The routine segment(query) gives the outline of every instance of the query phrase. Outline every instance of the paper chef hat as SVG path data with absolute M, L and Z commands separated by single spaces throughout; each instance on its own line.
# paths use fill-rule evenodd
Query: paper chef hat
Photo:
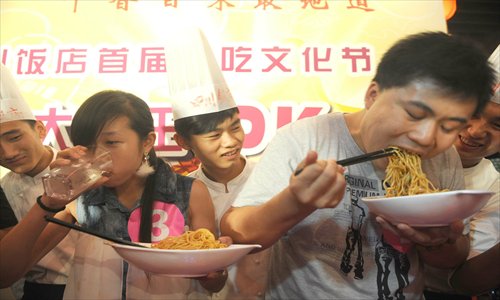
M 0 123 L 19 120 L 36 120 L 29 106 L 23 97 L 19 89 L 19 88 L 9 70 L 2 64 L 0 64 Z
M 236 104 L 228 87 L 209 44 L 205 36 L 201 30 L 197 28 L 188 28 L 184 27 L 171 34 L 169 34 L 166 47 L 166 57 L 168 81 L 169 90 L 172 102 L 174 120 L 197 115 L 217 112 L 236 107 Z
M 493 52 L 489 58 L 489 60 L 492 65 L 494 70 L 495 70 L 496 74 L 494 89 L 494 94 L 490 101 L 492 101 L 498 104 L 500 104 L 500 56 L 500 45 L 498 45 L 494 52 Z

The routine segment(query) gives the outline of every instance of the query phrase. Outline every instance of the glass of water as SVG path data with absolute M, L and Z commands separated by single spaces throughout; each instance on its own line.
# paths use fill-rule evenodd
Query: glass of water
M 99 180 L 104 175 L 112 170 L 112 157 L 110 152 L 104 148 L 98 147 L 88 149 L 87 154 L 70 165 L 52 169 L 49 173 L 43 176 L 42 180 L 45 192 L 50 197 L 59 199 L 70 200 L 76 198 Z

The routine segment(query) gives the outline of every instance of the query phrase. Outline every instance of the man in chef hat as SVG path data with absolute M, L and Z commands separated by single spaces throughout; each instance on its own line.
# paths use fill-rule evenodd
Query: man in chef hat
M 174 138 L 178 145 L 191 152 L 200 160 L 201 164 L 198 169 L 189 175 L 203 181 L 209 189 L 215 207 L 217 230 L 222 216 L 231 205 L 252 171 L 254 163 L 244 157 L 241 153 L 245 136 L 240 120 L 238 108 L 228 87 L 209 44 L 201 29 L 184 28 L 176 33 L 182 36 L 172 35 L 166 51 L 168 82 L 172 102 L 175 132 Z M 267 251 L 247 256 L 237 264 L 228 268 L 229 277 L 223 290 L 211 296 L 216 299 L 225 298 L 230 299 L 237 298 L 254 299 L 263 298 L 265 289 L 268 255 Z
M 44 124 L 35 118 L 30 108 L 21 93 L 13 77 L 7 68 L 1 63 L 0 86 L 0 165 L 10 170 L 1 180 L 0 184 L 18 221 L 22 219 L 36 202 L 36 197 L 43 193 L 42 176 L 49 171 L 49 165 L 56 156 L 56 149 L 43 145 L 42 141 L 46 135 L 46 129 Z M 23 292 L 23 299 L 62 299 L 68 273 L 74 252 L 73 236 L 74 232 L 67 237 L 53 250 L 38 263 L 32 270 L 28 271 L 25 277 L 24 292 L 19 291 L 19 283 L 12 286 L 18 299 Z M 3 233 L 13 227 L 2 229 Z
M 494 87 L 494 94 L 481 115 L 472 118 L 469 122 L 467 127 L 461 131 L 458 138 L 454 144 L 460 156 L 464 168 L 465 188 L 473 190 L 487 190 L 496 193 L 481 210 L 470 219 L 470 253 L 467 261 L 453 273 L 453 277 L 448 274 L 443 274 L 435 270 L 428 272 L 426 282 L 430 289 L 438 292 L 426 292 L 426 300 L 443 299 L 443 292 L 451 294 L 456 298 L 461 299 L 456 294 L 473 296 L 500 286 L 500 268 L 494 267 L 500 265 L 500 175 L 490 160 L 485 158 L 498 154 L 500 150 L 500 75 L 500 44 L 488 59 L 496 72 L 496 83 Z M 448 279 L 453 289 L 448 286 Z

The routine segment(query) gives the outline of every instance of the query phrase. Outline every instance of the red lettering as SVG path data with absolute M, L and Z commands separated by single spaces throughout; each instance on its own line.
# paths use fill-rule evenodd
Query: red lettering
M 291 72 L 291 69 L 285 67 L 281 62 L 289 53 L 292 50 L 289 48 L 280 48 L 276 46 L 272 48 L 262 48 L 262 52 L 264 52 L 265 56 L 269 58 L 271 60 L 271 64 L 266 68 L 262 69 L 263 72 L 270 72 L 274 67 L 278 67 L 281 71 L 286 72 Z M 277 58 L 273 56 L 273 53 L 281 53 Z M 265 53 L 266 52 L 271 52 L 269 53 Z
M 124 48 L 118 49 L 114 49 L 104 48 L 99 51 L 100 55 L 99 60 L 99 73 L 122 73 L 126 72 L 127 68 L 127 61 L 128 49 Z
M 249 68 L 244 68 L 246 64 L 252 57 L 251 51 L 252 49 L 248 47 L 238 47 L 235 51 L 234 47 L 222 47 L 222 60 L 221 67 L 222 71 L 226 71 L 247 72 L 253 71 Z M 236 67 L 234 67 L 236 58 L 239 63 Z

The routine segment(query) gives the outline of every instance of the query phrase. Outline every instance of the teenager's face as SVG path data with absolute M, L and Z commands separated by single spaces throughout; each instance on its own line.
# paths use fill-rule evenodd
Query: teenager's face
M 111 152 L 113 161 L 113 165 L 110 180 L 105 183 L 105 186 L 112 187 L 117 187 L 128 183 L 135 175 L 137 170 L 142 162 L 144 153 L 150 151 L 154 142 L 150 145 L 141 140 L 136 132 L 130 128 L 129 119 L 126 117 L 119 117 L 114 120 L 106 124 L 97 139 L 97 145 L 101 147 L 105 148 Z
M 362 127 L 360 132 L 362 148 L 367 152 L 385 148 L 392 145 L 400 147 L 420 155 L 424 159 L 433 157 L 451 147 L 459 133 L 466 125 L 476 107 L 476 101 L 472 98 L 465 101 L 459 101 L 452 95 L 445 94 L 430 83 L 418 82 L 402 88 L 392 88 L 381 91 L 376 83 L 372 83 L 367 91 L 365 100 L 366 104 L 366 110 L 365 117 L 362 122 Z M 387 159 L 373 161 L 378 168 L 386 168 Z
M 52 160 L 52 153 L 42 144 L 42 140 L 46 135 L 46 131 L 45 127 L 41 121 L 36 121 L 34 129 L 27 121 L 11 121 L 0 124 L 0 165 L 16 173 L 33 176 L 44 170 Z
M 492 155 L 500 151 L 500 104 L 495 103 L 490 101 L 487 105 L 484 111 L 480 117 L 473 117 L 469 122 L 466 128 L 461 131 L 454 144 L 461 157 L 464 167 L 469 167 L 474 165 L 479 162 L 482 158 Z
M 244 138 L 244 132 L 240 121 L 239 114 L 234 114 L 232 117 L 219 124 L 215 130 L 205 134 L 193 135 L 188 143 L 189 147 L 195 154 L 197 158 L 201 161 L 205 168 L 228 169 L 241 162 L 240 157 L 240 153 L 243 146 Z

